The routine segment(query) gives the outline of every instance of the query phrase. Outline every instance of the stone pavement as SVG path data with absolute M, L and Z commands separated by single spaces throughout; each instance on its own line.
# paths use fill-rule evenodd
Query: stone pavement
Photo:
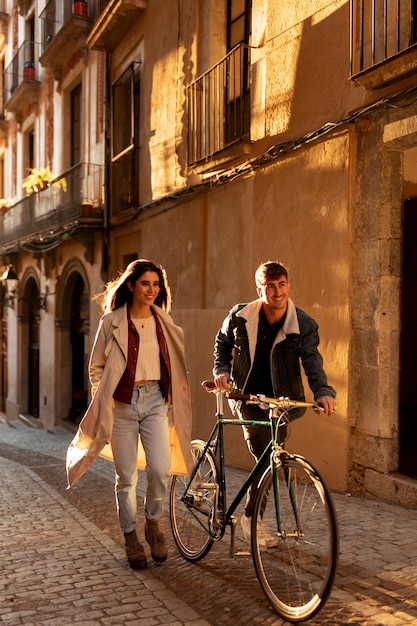
M 0 471 L 2 477 L 0 507 L 0 623 L 16 626 L 80 624 L 86 626 L 119 625 L 157 626 L 163 624 L 175 626 L 206 626 L 264 624 L 275 626 L 286 624 L 270 609 L 257 580 L 250 555 L 230 557 L 229 531 L 198 564 L 189 564 L 177 553 L 169 528 L 168 511 L 161 520 L 169 545 L 169 557 L 166 563 L 156 566 L 149 557 L 149 569 L 136 572 L 128 568 L 115 512 L 112 464 L 100 458 L 72 490 L 66 490 L 65 453 L 72 434 L 63 428 L 56 427 L 50 432 L 35 429 L 16 421 L 8 425 L 0 420 Z M 417 623 L 417 511 L 334 493 L 341 537 L 339 567 L 335 585 L 326 606 L 308 624 L 332 626 L 347 624 L 404 626 Z M 228 478 L 232 493 L 242 478 L 241 471 L 229 470 Z M 238 526 L 237 548 L 246 551 Z M 138 496 L 141 501 L 144 481 L 142 476 Z M 143 533 L 141 518 L 139 530 Z

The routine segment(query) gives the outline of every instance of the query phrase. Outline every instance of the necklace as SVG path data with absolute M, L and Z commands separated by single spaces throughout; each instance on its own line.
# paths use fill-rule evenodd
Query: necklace
M 150 316 L 143 318 L 132 318 L 132 319 L 136 325 L 140 325 L 142 327 L 140 328 L 145 328 L 145 326 L 149 326 L 150 323 L 153 318 L 152 314 L 151 316 Z

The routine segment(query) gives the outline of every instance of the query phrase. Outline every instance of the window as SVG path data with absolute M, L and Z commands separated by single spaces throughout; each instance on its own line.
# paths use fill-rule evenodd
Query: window
M 226 0 L 224 5 L 227 11 L 222 23 L 224 47 L 220 53 L 227 55 L 189 85 L 188 90 L 189 149 L 188 154 L 188 161 L 190 165 L 205 161 L 233 144 L 249 140 L 250 136 L 250 66 L 251 0 Z
M 33 127 L 32 127 L 23 133 L 23 166 L 25 174 L 24 173 L 25 177 L 30 169 L 36 167 L 35 158 L 35 135 Z
M 134 63 L 112 84 L 112 97 L 111 110 L 112 114 L 111 155 L 111 199 L 112 213 L 115 215 L 124 210 L 139 205 L 139 137 L 140 115 L 139 104 L 140 96 L 139 63 Z
M 227 19 L 227 52 L 231 50 L 237 45 L 242 43 L 249 44 L 250 28 L 251 0 L 228 0 Z
M 26 32 L 25 35 L 25 39 L 28 43 L 25 54 L 25 58 L 24 61 L 34 67 L 35 61 L 35 23 L 33 15 L 29 20 L 26 21 L 25 28 Z
M 230 143 L 249 134 L 250 114 L 249 69 L 249 48 L 245 46 L 249 45 L 250 31 L 251 0 L 228 0 L 227 35 L 228 53 L 242 43 L 240 64 L 236 66 L 231 57 L 227 67 L 229 78 L 226 96 L 226 142 Z
M 29 167 L 30 169 L 35 167 L 35 137 L 34 130 L 31 130 L 28 134 L 28 157 Z
M 82 124 L 81 99 L 82 91 L 81 84 L 80 84 L 72 90 L 70 95 L 71 109 L 71 146 L 70 150 L 71 158 L 71 167 L 81 162 L 81 134 Z
M 415 50 L 413 46 L 417 43 L 417 0 L 351 0 L 351 76 L 363 83 L 365 87 L 371 88 L 394 82 L 405 76 L 416 72 Z M 363 82 L 360 76 L 382 67 L 381 71 L 372 78 L 372 76 Z

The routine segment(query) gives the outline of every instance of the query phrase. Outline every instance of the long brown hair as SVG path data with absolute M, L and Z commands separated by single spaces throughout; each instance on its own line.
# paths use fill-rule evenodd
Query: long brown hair
M 160 291 L 154 303 L 169 313 L 171 306 L 171 293 L 167 278 L 166 271 L 161 265 L 157 265 L 146 259 L 139 259 L 130 263 L 117 279 L 108 283 L 102 293 L 96 295 L 93 299 L 99 302 L 103 313 L 107 313 L 121 307 L 126 303 L 131 303 L 133 298 L 133 293 L 129 288 L 128 283 L 134 286 L 136 282 L 144 273 L 149 271 L 157 273 L 159 280 Z

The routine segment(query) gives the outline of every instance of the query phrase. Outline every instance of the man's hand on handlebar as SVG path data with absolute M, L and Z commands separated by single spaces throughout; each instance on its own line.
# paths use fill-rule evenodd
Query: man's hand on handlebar
M 323 412 L 328 416 L 332 415 L 336 410 L 336 403 L 335 399 L 331 397 L 324 396 L 315 401 L 323 408 Z M 320 409 L 316 409 L 315 411 L 316 413 L 320 413 Z
M 220 374 L 214 378 L 214 382 L 215 382 L 217 388 L 224 390 L 230 390 L 232 386 L 232 381 L 229 374 Z

